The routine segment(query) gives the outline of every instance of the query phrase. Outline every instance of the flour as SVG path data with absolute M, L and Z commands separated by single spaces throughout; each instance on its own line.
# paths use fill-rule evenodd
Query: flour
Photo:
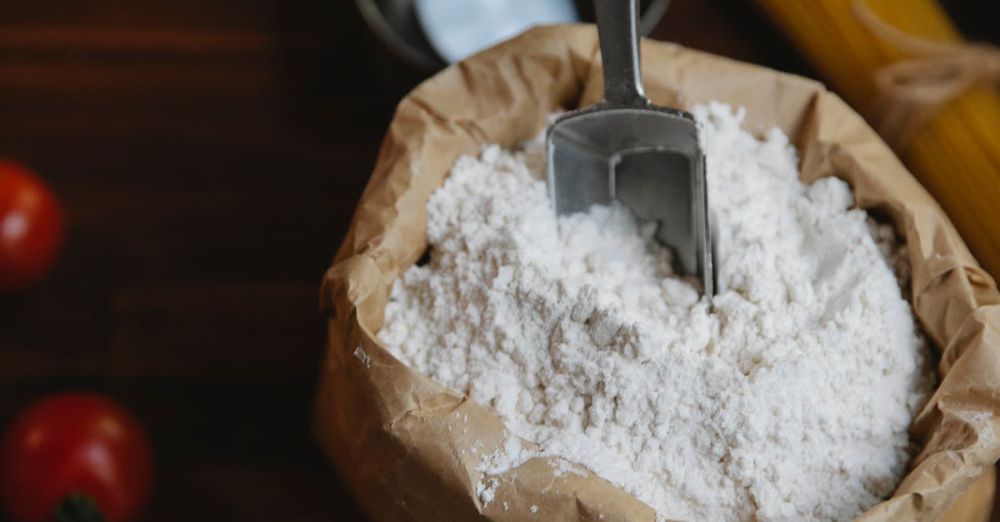
M 543 148 L 539 139 L 514 154 L 489 145 L 478 158 L 460 157 L 446 182 L 428 201 L 429 264 L 408 269 L 394 286 L 379 339 L 411 367 L 495 410 L 514 434 L 538 445 L 529 451 L 514 436 L 504 449 L 482 460 L 481 501 L 490 502 L 497 488 L 494 476 L 535 456 L 559 457 L 586 467 L 655 508 L 659 516 L 687 520 L 849 520 L 892 493 L 911 455 L 907 427 L 932 386 L 927 351 L 891 265 L 903 259 L 888 227 L 872 225 L 864 212 L 853 208 L 850 188 L 832 177 L 806 186 L 798 180 L 796 153 L 782 132 L 773 129 L 760 141 L 739 128 L 742 116 L 723 104 L 713 104 L 693 110 L 702 127 L 721 290 L 711 306 L 689 285 L 671 274 L 670 253 L 654 242 L 654 229 L 617 204 L 556 220 L 545 189 Z

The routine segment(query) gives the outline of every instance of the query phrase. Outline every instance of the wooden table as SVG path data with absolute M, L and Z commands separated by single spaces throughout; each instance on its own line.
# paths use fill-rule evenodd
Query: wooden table
M 393 107 L 405 84 L 380 68 L 382 53 L 372 42 L 351 2 L 308 0 L 93 0 L 86 2 L 42 0 L 5 5 L 0 11 L 0 154 L 21 159 L 50 181 L 66 206 L 70 235 L 52 277 L 26 295 L 0 297 L 0 422 L 6 423 L 19 408 L 43 392 L 72 389 L 102 390 L 126 403 L 149 429 L 159 457 L 158 483 L 145 520 L 363 520 L 362 515 L 309 438 L 312 395 L 325 332 L 317 306 L 317 285 L 346 229 L 354 204 L 366 181 Z M 669 16 L 653 36 L 794 72 L 811 73 L 748 2 L 675 0 Z

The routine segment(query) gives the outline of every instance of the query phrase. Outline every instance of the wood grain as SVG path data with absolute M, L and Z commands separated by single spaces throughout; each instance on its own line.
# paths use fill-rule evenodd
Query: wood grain
M 310 440 L 310 416 L 325 327 L 317 307 L 317 285 L 344 233 L 397 100 L 419 75 L 390 60 L 367 32 L 352 2 L 308 0 L 93 0 L 86 2 L 40 0 L 6 5 L 0 12 L 0 155 L 16 157 L 50 181 L 65 206 L 70 232 L 59 262 L 49 279 L 28 294 L 0 297 L 0 424 L 42 392 L 83 388 L 103 391 L 126 403 L 149 429 L 158 455 L 158 483 L 145 520 L 363 520 L 363 515 Z M 799 73 L 810 72 L 748 4 L 675 0 L 669 18 L 655 31 L 657 37 Z

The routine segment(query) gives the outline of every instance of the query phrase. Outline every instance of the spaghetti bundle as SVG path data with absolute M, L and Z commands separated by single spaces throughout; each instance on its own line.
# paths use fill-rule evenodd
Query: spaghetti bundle
M 868 118 L 948 214 L 978 260 L 996 278 L 1000 278 L 1000 96 L 993 81 L 1000 78 L 1000 49 L 965 44 L 960 34 L 937 0 L 813 0 L 807 1 L 757 0 L 828 81 L 834 89 Z

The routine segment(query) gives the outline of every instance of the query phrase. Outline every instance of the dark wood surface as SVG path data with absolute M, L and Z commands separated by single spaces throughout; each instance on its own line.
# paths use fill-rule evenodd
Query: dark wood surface
M 0 424 L 40 393 L 86 388 L 103 391 L 126 403 L 150 430 L 159 463 L 157 488 L 144 520 L 363 520 L 363 516 L 309 438 L 312 397 L 325 332 L 317 306 L 317 285 L 345 230 L 398 97 L 408 87 L 406 70 L 392 63 L 368 35 L 352 3 L 345 0 L 94 0 L 83 2 L 42 0 L 7 4 L 0 10 L 0 155 L 18 158 L 50 181 L 65 205 L 70 230 L 59 265 L 44 283 L 24 295 L 0 297 Z M 678 0 L 653 36 L 803 74 L 811 73 L 748 2 Z

